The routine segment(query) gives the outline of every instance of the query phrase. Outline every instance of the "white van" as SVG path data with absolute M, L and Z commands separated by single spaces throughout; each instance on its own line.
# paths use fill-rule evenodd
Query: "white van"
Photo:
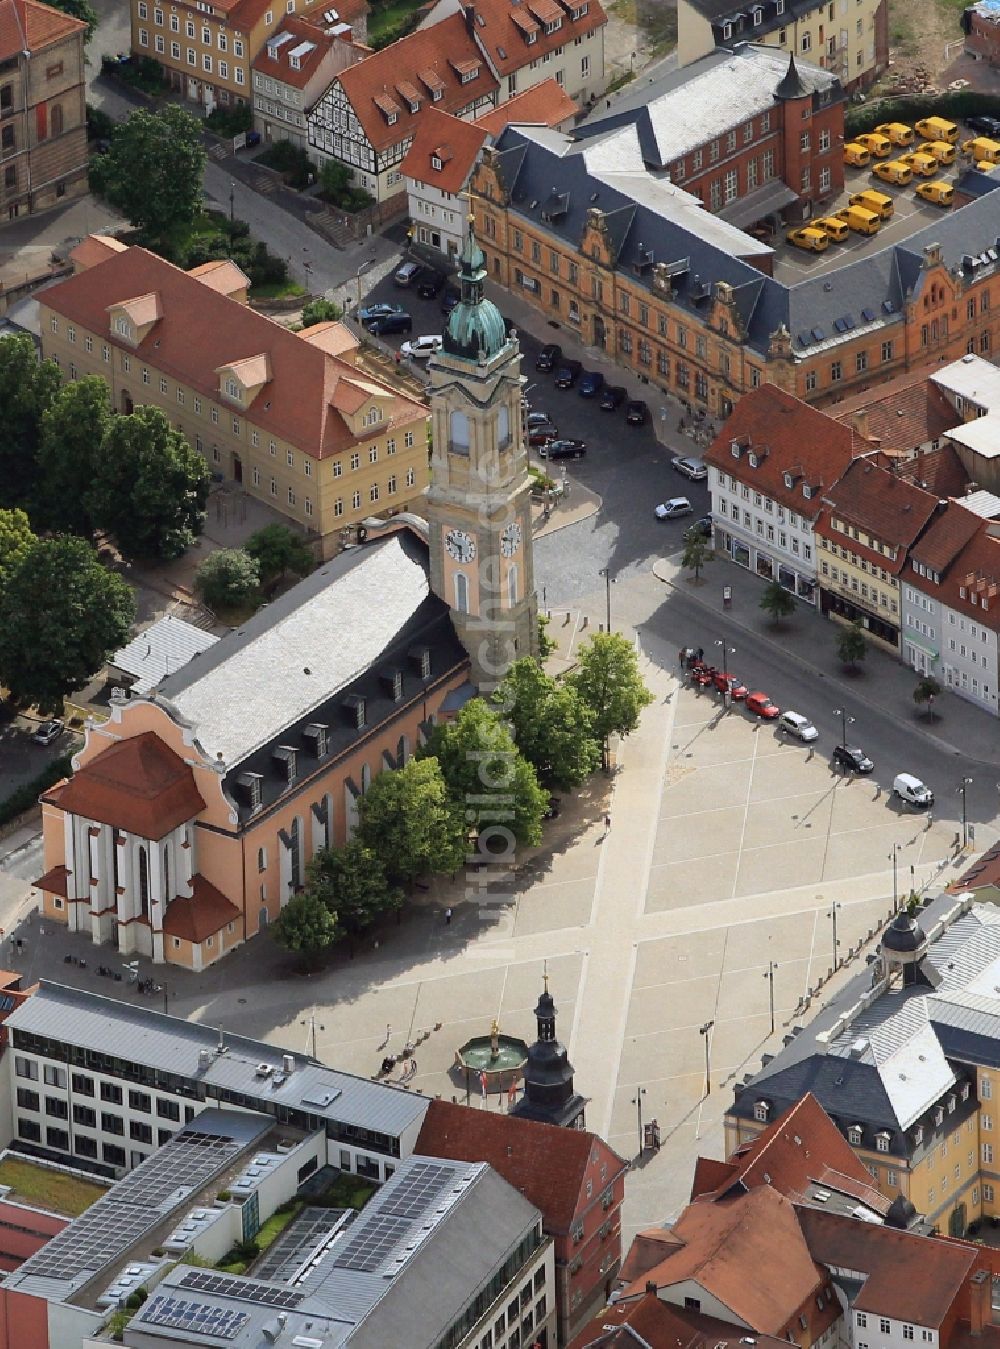
M 893 787 L 893 795 L 898 798 L 914 805 L 924 807 L 934 804 L 934 794 L 919 778 L 907 773 L 900 773 L 894 778 Z

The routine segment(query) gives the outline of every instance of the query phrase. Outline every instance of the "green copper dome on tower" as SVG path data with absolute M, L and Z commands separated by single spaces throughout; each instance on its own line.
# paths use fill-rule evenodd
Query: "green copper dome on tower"
M 451 356 L 474 361 L 493 358 L 502 350 L 508 340 L 503 316 L 494 304 L 485 298 L 486 263 L 484 255 L 476 240 L 473 221 L 470 214 L 466 243 L 461 254 L 459 276 L 461 288 L 461 301 L 451 310 L 443 339 L 443 351 Z

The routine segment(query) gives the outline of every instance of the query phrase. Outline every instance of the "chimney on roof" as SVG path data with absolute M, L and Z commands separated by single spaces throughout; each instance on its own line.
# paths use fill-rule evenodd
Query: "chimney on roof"
M 867 409 L 862 408 L 855 413 L 852 419 L 852 428 L 855 434 L 862 440 L 866 442 L 870 441 L 869 428 L 869 417 Z
M 474 3 L 470 3 L 465 5 L 464 14 L 466 29 L 470 37 L 475 38 L 476 20 L 476 12 Z
M 992 1325 L 992 1279 L 988 1270 L 978 1269 L 971 1276 L 969 1287 L 970 1300 L 970 1331 L 973 1336 L 981 1336 L 984 1326 Z

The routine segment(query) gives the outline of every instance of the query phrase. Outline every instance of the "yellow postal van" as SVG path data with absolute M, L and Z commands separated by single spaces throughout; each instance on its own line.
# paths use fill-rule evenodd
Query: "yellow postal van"
M 915 129 L 922 138 L 928 140 L 940 140 L 953 144 L 957 142 L 959 135 L 959 129 L 956 124 L 946 119 L 932 116 L 916 122 Z
M 894 145 L 907 146 L 914 142 L 914 134 L 912 128 L 899 122 L 886 122 L 875 127 L 875 132 L 887 137 Z
M 934 157 L 940 164 L 949 165 L 955 161 L 956 155 L 956 145 L 941 141 L 930 141 L 923 143 L 920 147 L 920 152 Z
M 821 230 L 825 233 L 835 242 L 843 242 L 849 237 L 849 230 L 846 224 L 835 216 L 826 216 L 813 219 L 811 223 L 814 228 Z
M 875 159 L 886 159 L 892 154 L 893 148 L 892 142 L 885 136 L 874 133 L 865 133 L 855 138 L 857 143 L 865 147 Z
M 849 205 L 861 207 L 876 214 L 882 221 L 890 219 L 894 211 L 894 204 L 892 198 L 872 189 L 867 189 L 849 197 Z
M 952 204 L 954 197 L 954 186 L 944 181 L 928 182 L 917 184 L 916 192 L 917 196 L 924 200 L 946 208 Z
M 823 230 L 808 226 L 791 229 L 786 236 L 788 242 L 807 251 L 820 252 L 825 251 L 829 243 L 829 237 Z
M 870 162 L 871 156 L 869 150 L 863 145 L 855 141 L 845 143 L 844 152 L 844 160 L 847 165 L 857 167 L 866 167 Z
M 879 217 L 875 213 L 860 206 L 847 206 L 836 213 L 837 217 L 847 224 L 850 229 L 856 232 L 867 235 L 873 235 L 878 233 L 880 225 Z
M 940 170 L 941 164 L 934 156 L 920 152 L 911 152 L 904 156 L 901 156 L 898 162 L 908 165 L 915 175 L 926 178 L 933 178 Z
M 902 186 L 908 185 L 912 178 L 912 170 L 908 164 L 900 160 L 893 160 L 877 164 L 873 166 L 873 173 L 882 180 L 889 183 Z
M 985 137 L 980 137 L 965 142 L 962 147 L 963 154 L 968 155 L 975 163 L 986 162 L 994 164 L 1000 161 L 1000 143 Z

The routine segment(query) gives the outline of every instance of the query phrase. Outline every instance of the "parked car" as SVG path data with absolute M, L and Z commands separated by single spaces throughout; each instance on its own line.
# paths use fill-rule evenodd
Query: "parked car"
M 694 527 L 699 530 L 702 535 L 707 538 L 711 538 L 713 530 L 713 525 L 712 516 L 709 514 L 699 518 Z
M 528 428 L 528 443 L 532 446 L 543 446 L 559 438 L 558 428 L 554 424 L 542 422 Z
M 444 287 L 446 278 L 440 273 L 432 269 L 424 269 L 419 275 L 416 282 L 417 294 L 422 298 L 431 299 L 436 297 Z
M 691 481 L 705 481 L 708 475 L 706 467 L 701 459 L 689 456 L 673 456 L 671 463 L 673 468 Z
M 626 400 L 627 392 L 624 387 L 605 385 L 601 392 L 599 405 L 601 410 L 614 411 Z
M 748 687 L 734 675 L 716 671 L 714 679 L 714 686 L 719 692 L 724 694 L 728 691 L 733 700 L 738 701 L 745 700 L 749 692 Z
M 576 459 L 584 457 L 586 453 L 586 444 L 579 439 L 563 438 L 551 440 L 538 447 L 539 456 L 548 460 L 569 459 Z
M 57 720 L 51 720 L 41 723 L 31 737 L 32 741 L 38 744 L 47 746 L 55 742 L 63 733 L 65 729 L 64 722 Z
M 545 372 L 550 372 L 555 368 L 561 359 L 562 349 L 560 345 L 555 343 L 548 343 L 542 347 L 536 358 L 534 369 Z
M 779 727 L 782 731 L 792 735 L 804 743 L 810 743 L 818 739 L 819 733 L 813 724 L 803 715 L 793 711 L 786 711 L 779 717 Z
M 406 262 L 399 267 L 394 274 L 393 278 L 394 282 L 397 286 L 407 288 L 413 285 L 415 280 L 421 271 L 420 265 L 414 262 Z
M 1000 119 L 986 115 L 975 115 L 965 119 L 967 125 L 974 133 L 994 139 L 1000 139 Z
M 431 335 L 423 335 L 412 341 L 404 342 L 400 349 L 403 356 L 414 359 L 428 359 L 442 347 L 443 339 L 439 333 Z
M 718 672 L 716 667 L 703 664 L 695 666 L 692 672 L 692 682 L 699 687 L 708 687 L 714 685 L 715 678 Z
M 899 773 L 894 779 L 892 792 L 894 797 L 914 805 L 922 807 L 928 807 L 934 804 L 934 796 L 932 791 L 916 776 L 906 773 Z
M 754 691 L 747 694 L 746 703 L 747 710 L 765 720 L 774 720 L 780 716 L 780 709 L 770 698 L 767 694 L 761 691 Z
M 555 382 L 557 387 L 567 389 L 573 387 L 582 372 L 582 363 L 576 360 L 562 360 L 556 370 Z
M 693 509 L 691 502 L 685 497 L 681 496 L 669 499 L 655 507 L 655 516 L 659 521 L 668 520 L 692 513 Z
M 379 335 L 408 334 L 412 332 L 413 323 L 412 316 L 404 311 L 400 311 L 382 316 L 371 321 L 367 326 L 373 335 Z
M 643 426 L 649 421 L 649 409 L 644 400 L 631 400 L 626 404 L 625 419 L 628 425 Z
M 580 396 L 588 398 L 596 397 L 604 386 L 605 380 L 603 373 L 594 371 L 586 371 L 581 376 L 578 387 L 578 392 Z
M 874 762 L 860 747 L 843 745 L 839 745 L 834 749 L 832 760 L 835 765 L 845 767 L 851 771 L 864 774 L 872 772 L 874 767 Z
M 361 308 L 358 312 L 358 320 L 366 326 L 375 320 L 383 318 L 391 314 L 403 312 L 402 306 L 381 302 Z
M 460 287 L 453 283 L 447 283 L 442 294 L 440 306 L 442 314 L 446 316 L 451 313 L 452 309 L 461 301 L 461 291 Z
M 547 424 L 551 424 L 552 419 L 547 412 L 540 410 L 527 412 L 526 423 L 529 428 L 539 425 Z

